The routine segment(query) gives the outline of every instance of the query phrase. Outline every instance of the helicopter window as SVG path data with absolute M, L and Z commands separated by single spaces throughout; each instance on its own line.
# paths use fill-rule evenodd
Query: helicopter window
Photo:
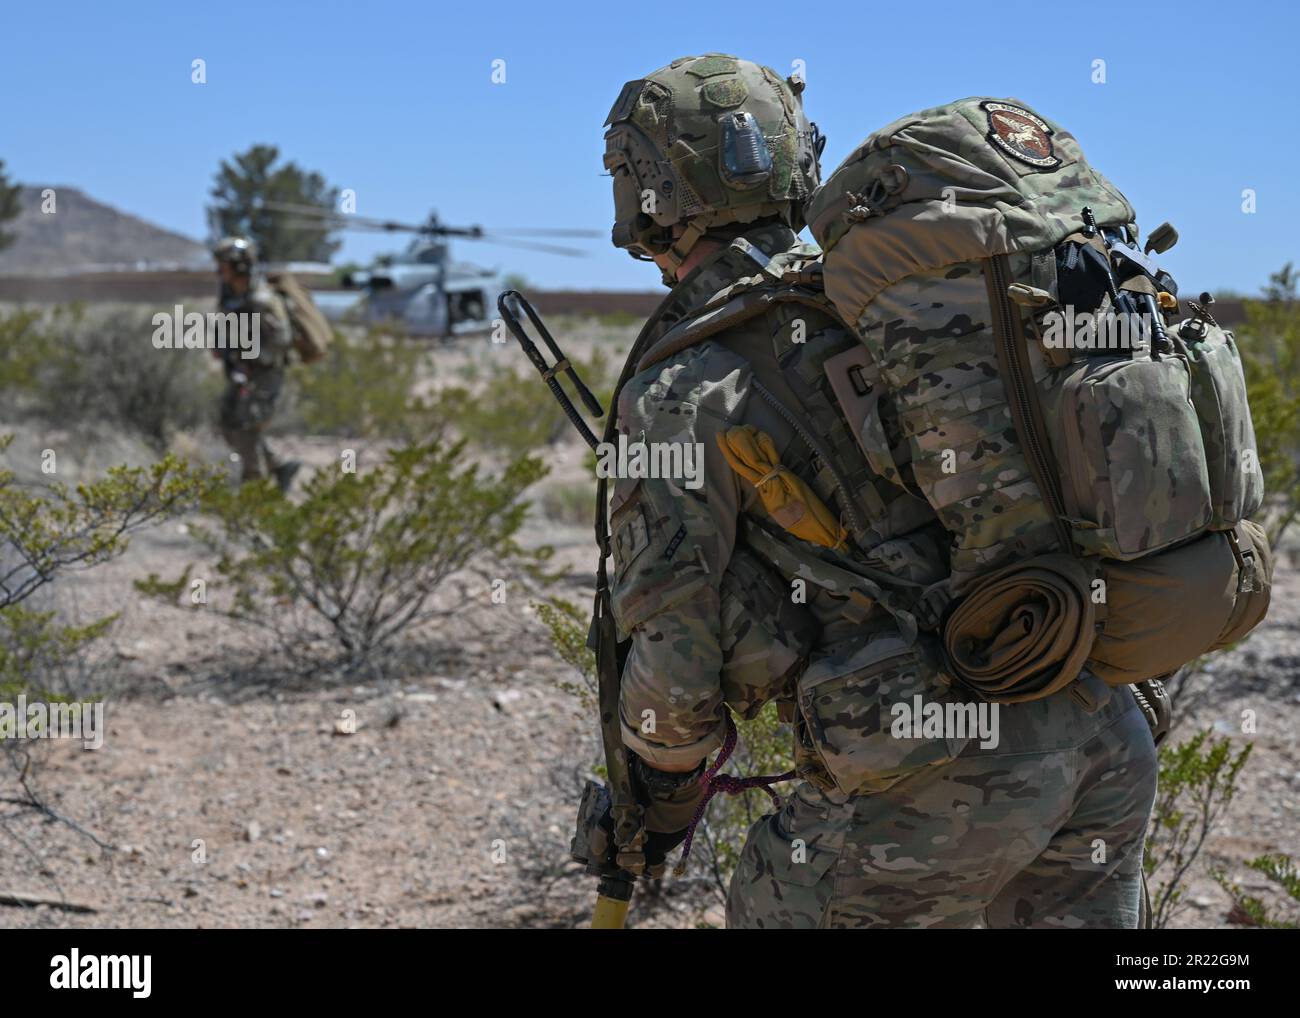
M 482 290 L 469 290 L 448 294 L 448 309 L 450 322 L 454 324 L 467 321 L 478 321 L 485 317 L 486 299 Z

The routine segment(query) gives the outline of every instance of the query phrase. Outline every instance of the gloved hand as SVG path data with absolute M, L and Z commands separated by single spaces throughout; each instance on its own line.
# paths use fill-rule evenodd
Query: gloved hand
M 633 756 L 632 771 L 639 801 L 645 808 L 647 874 L 652 877 L 662 877 L 667 867 L 667 856 L 684 841 L 692 817 L 704 793 L 704 787 L 698 782 L 708 763 L 704 759 L 692 772 L 672 773 L 657 770 L 639 757 Z
M 666 872 L 668 855 L 684 841 L 690 821 L 704 793 L 704 787 L 698 782 L 708 762 L 703 760 L 692 772 L 672 773 L 657 770 L 633 753 L 631 757 L 631 768 L 637 801 L 644 807 L 645 840 L 642 848 L 646 861 L 645 876 L 660 877 Z M 605 860 L 613 867 L 616 848 L 613 833 L 613 819 L 606 799 L 604 811 L 587 835 L 588 846 L 593 856 Z

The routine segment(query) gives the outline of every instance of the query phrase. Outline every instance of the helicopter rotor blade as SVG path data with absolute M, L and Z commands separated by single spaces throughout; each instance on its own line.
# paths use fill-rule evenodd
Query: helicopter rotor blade
M 435 232 L 427 225 L 419 225 L 341 213 L 331 209 L 293 203 L 273 201 L 264 201 L 258 207 L 272 212 L 306 217 L 318 220 L 320 225 L 341 229 L 365 229 L 389 232 L 396 231 L 422 233 Z
M 289 202 L 265 201 L 259 207 L 275 212 L 308 217 L 319 221 L 320 225 L 332 228 L 383 231 L 397 231 L 478 239 L 493 235 L 514 235 L 518 236 L 592 238 L 603 237 L 605 233 L 597 230 L 562 228 L 519 228 L 507 227 L 486 229 L 478 224 L 466 227 L 427 223 L 420 225 L 340 213 L 331 209 Z
M 428 236 L 447 236 L 479 241 L 498 246 L 532 250 L 569 257 L 586 257 L 588 252 L 580 249 L 519 239 L 501 235 L 583 237 L 601 236 L 601 232 L 578 229 L 508 228 L 489 231 L 478 225 L 459 227 L 431 223 L 421 226 L 339 213 L 330 209 L 296 203 L 267 201 L 260 204 L 260 208 L 286 216 L 281 222 L 285 227 L 296 230 L 340 229 L 373 232 L 403 231 Z
M 583 250 L 555 245 L 537 243 L 508 238 L 496 237 L 490 234 L 485 234 L 472 238 L 492 245 L 532 250 L 572 257 L 587 257 L 590 253 Z
M 563 228 L 558 229 L 546 228 L 511 228 L 493 227 L 487 229 L 487 233 L 495 235 L 543 236 L 585 238 L 598 238 L 606 236 L 607 231 Z
M 290 230 L 313 231 L 319 231 L 332 227 L 328 221 L 317 219 L 308 219 L 296 220 L 286 219 L 278 221 L 277 225 L 282 228 Z M 362 232 L 382 232 L 361 227 Z
M 331 208 L 320 206 L 269 200 L 257 202 L 257 208 L 271 211 L 319 217 L 336 218 L 343 215 Z

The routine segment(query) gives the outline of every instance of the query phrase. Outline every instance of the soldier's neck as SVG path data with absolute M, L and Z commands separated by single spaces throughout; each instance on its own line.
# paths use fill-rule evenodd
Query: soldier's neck
M 676 270 L 676 278 L 679 282 L 687 276 L 690 272 L 723 247 L 721 243 L 713 240 L 701 239 L 693 248 Z

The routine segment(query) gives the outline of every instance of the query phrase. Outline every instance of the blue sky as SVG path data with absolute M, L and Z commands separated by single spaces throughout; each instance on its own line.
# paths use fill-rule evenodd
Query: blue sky
M 827 173 L 870 131 L 910 111 L 966 95 L 1016 96 L 1070 128 L 1094 163 L 1136 204 L 1144 231 L 1168 218 L 1183 238 L 1164 261 L 1185 286 L 1255 291 L 1284 261 L 1300 259 L 1300 142 L 1296 5 L 1279 0 L 1214 3 L 927 4 L 800 2 L 726 4 L 506 3 L 215 3 L 71 3 L 11 5 L 0 22 L 0 92 L 7 100 L 0 126 L 0 158 L 21 182 L 77 185 L 95 198 L 197 238 L 206 235 L 204 207 L 217 162 L 257 142 L 275 143 L 286 156 L 357 192 L 358 214 L 418 220 L 435 207 L 446 221 L 508 226 L 610 227 L 610 193 L 601 165 L 603 120 L 622 83 L 689 53 L 723 50 L 790 72 L 794 59 L 806 65 L 806 106 L 829 139 L 822 168 Z M 582 261 L 460 243 L 456 255 L 500 266 L 545 287 L 654 288 L 658 274 L 597 239 Z M 392 238 L 352 235 L 340 255 L 360 260 L 392 246 Z M 190 83 L 193 59 L 206 60 L 208 84 Z M 506 83 L 491 83 L 492 60 L 505 59 Z M 1257 212 L 1242 213 L 1242 191 L 1254 188 Z M 1092 82 L 1094 60 L 1105 60 L 1105 84 Z

